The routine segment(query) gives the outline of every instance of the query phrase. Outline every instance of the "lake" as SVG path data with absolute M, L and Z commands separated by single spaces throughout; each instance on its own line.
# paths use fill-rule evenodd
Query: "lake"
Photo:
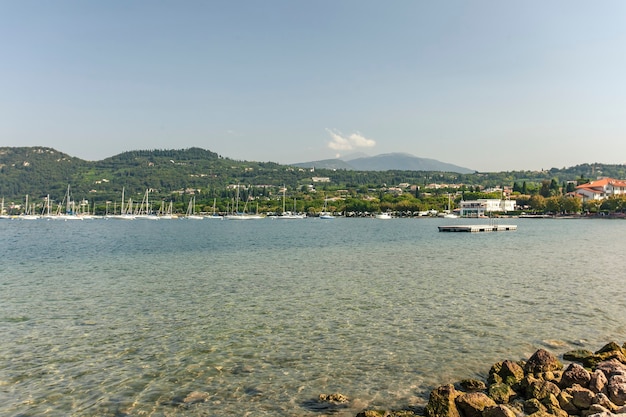
M 403 408 L 425 404 L 429 391 L 438 385 L 469 377 L 484 377 L 492 364 L 503 359 L 526 359 L 540 347 L 558 354 L 583 347 L 594 351 L 611 341 L 626 342 L 626 221 L 574 219 L 507 219 L 500 222 L 519 226 L 516 231 L 481 233 L 439 233 L 437 225 L 481 223 L 477 219 L 310 219 L 298 220 L 86 220 L 82 221 L 0 220 L 0 414 L 10 416 L 70 415 L 77 416 L 322 416 L 315 400 L 320 394 L 339 392 L 352 399 L 348 407 L 334 410 L 336 417 L 352 416 L 365 408 Z

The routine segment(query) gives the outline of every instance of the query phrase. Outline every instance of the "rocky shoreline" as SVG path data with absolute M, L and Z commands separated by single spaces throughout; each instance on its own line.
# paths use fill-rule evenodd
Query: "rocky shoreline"
M 558 358 L 546 350 L 540 348 L 527 361 L 513 361 L 507 360 L 493 364 L 486 381 L 471 379 L 440 386 L 431 391 L 427 406 L 422 410 L 366 410 L 358 413 L 355 417 L 409 417 L 413 416 L 436 417 L 566 417 L 570 416 L 591 417 L 626 417 L 626 346 L 611 342 L 595 352 L 584 350 L 576 350 L 565 353 L 561 360 L 571 362 L 566 368 Z M 340 393 L 320 395 L 318 402 L 332 408 L 346 407 L 351 400 Z

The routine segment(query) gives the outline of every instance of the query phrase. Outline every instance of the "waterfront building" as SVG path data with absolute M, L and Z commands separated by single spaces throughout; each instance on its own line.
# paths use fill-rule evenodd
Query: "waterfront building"
M 626 195 L 626 180 L 620 180 L 606 177 L 584 184 L 582 184 L 576 187 L 576 193 L 582 197 L 583 201 L 594 200 L 603 200 L 613 196 Z
M 460 201 L 460 217 L 483 217 L 488 216 L 492 213 L 499 213 L 504 212 L 504 213 L 515 210 L 516 200 L 494 199 L 480 199 L 476 200 Z

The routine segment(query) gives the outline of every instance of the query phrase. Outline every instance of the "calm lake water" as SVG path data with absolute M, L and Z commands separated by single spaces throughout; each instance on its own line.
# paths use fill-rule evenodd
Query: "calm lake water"
M 438 233 L 437 225 L 478 222 L 459 219 L 338 219 L 327 221 L 321 219 L 236 221 L 200 220 L 121 221 L 115 220 L 56 221 L 1 220 L 0 230 L 0 416 L 321 416 L 314 400 L 319 394 L 340 392 L 352 399 L 349 408 L 334 410 L 336 416 L 352 416 L 366 408 L 401 408 L 423 404 L 433 386 L 469 377 L 484 376 L 495 361 L 528 357 L 541 346 L 557 354 L 576 348 L 596 350 L 609 341 L 626 342 L 626 220 L 599 220 L 509 219 L 500 223 L 518 224 L 518 231 L 486 233 Z M 192 392 L 202 393 L 204 402 L 182 402 Z

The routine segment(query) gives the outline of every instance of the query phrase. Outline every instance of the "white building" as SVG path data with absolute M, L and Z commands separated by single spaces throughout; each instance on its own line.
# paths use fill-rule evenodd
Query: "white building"
M 583 201 L 592 200 L 602 200 L 612 196 L 621 195 L 626 194 L 626 180 L 621 180 L 609 178 L 604 178 L 577 186 L 576 188 L 576 193 L 582 196 Z
M 506 212 L 515 210 L 516 200 L 485 199 L 477 199 L 479 200 L 460 201 L 460 217 L 481 217 L 488 216 L 489 213 L 498 212 Z

